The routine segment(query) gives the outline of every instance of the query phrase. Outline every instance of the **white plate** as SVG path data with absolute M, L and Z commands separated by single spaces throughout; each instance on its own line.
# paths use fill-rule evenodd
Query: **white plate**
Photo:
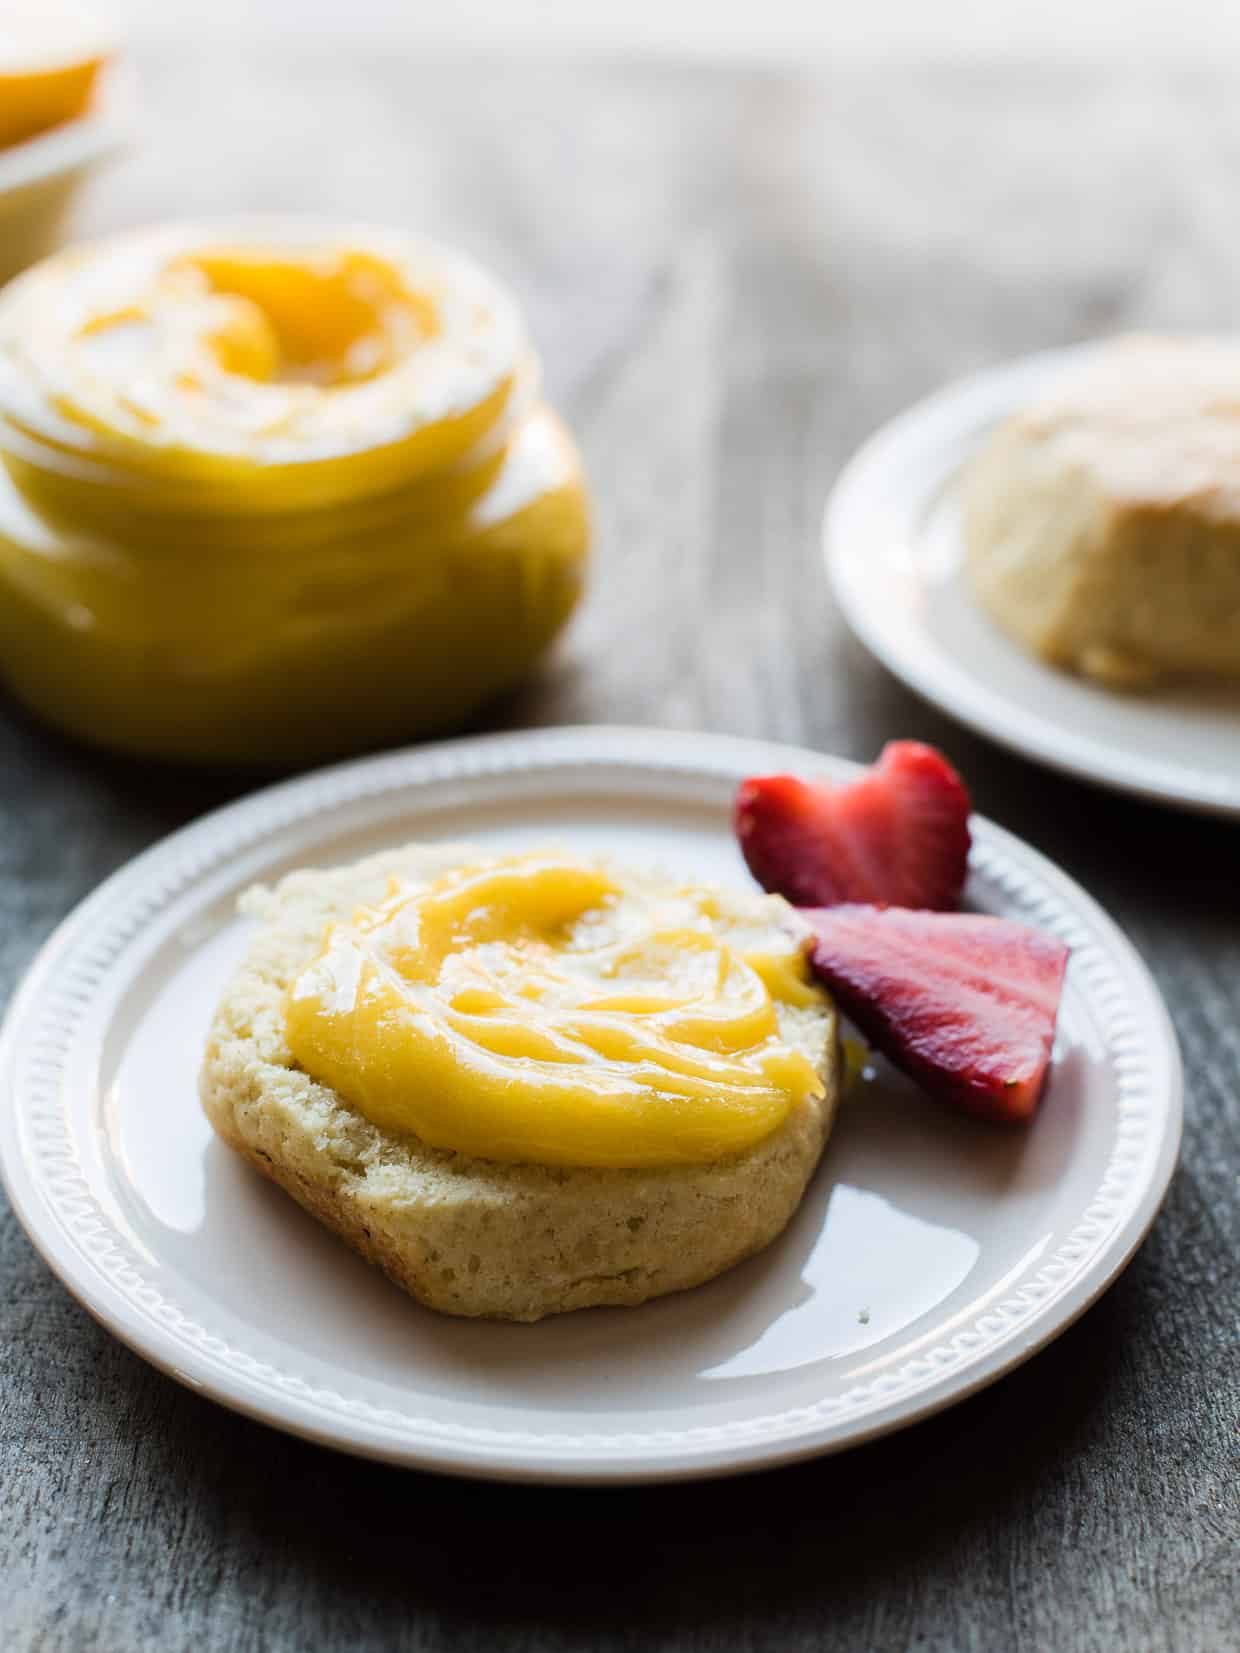
M 837 600 L 851 627 L 877 658 L 914 690 L 964 723 L 1019 752 L 1083 778 L 1176 805 L 1215 813 L 1240 814 L 1240 685 L 1181 686 L 1136 695 L 1119 694 L 1039 663 L 1003 636 L 975 604 L 965 583 L 954 485 L 960 468 L 994 424 L 1041 392 L 1066 369 L 1084 360 L 1092 346 L 1029 357 L 964 381 L 914 406 L 871 438 L 842 474 L 828 504 L 825 527 L 826 560 Z
M 777 768 L 844 776 L 850 765 L 802 751 L 710 736 L 575 728 L 446 744 L 350 764 L 263 791 L 176 834 L 109 879 L 48 942 L 11 1008 L 0 1048 L 0 1164 L 11 1199 L 35 1245 L 78 1299 L 115 1334 L 170 1375 L 237 1409 L 316 1440 L 399 1463 L 515 1480 L 633 1481 L 723 1473 L 834 1450 L 930 1414 L 998 1377 L 1062 1331 L 1122 1269 L 1151 1222 L 1173 1169 L 1181 1124 L 1177 1047 L 1154 984 L 1116 927 L 1065 875 L 1001 830 L 978 821 L 969 895 L 978 907 L 1020 916 L 1061 936 L 1073 949 L 1051 1088 L 1031 1130 L 992 1129 L 942 1111 L 887 1073 L 846 1104 L 816 1181 L 787 1234 L 764 1254 L 706 1287 L 633 1310 L 590 1310 L 529 1327 L 453 1321 L 417 1307 L 213 1139 L 196 1102 L 196 1070 L 212 1005 L 246 944 L 250 922 L 234 915 L 238 891 L 298 864 L 336 862 L 415 837 L 469 837 L 492 847 L 564 841 L 725 883 L 748 884 L 728 826 L 732 792 L 743 774 Z

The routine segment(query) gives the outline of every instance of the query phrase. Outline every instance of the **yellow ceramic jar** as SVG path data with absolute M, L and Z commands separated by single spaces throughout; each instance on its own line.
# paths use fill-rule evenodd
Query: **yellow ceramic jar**
M 458 721 L 524 673 L 565 623 L 580 593 L 588 540 L 587 503 L 577 455 L 559 420 L 540 398 L 538 365 L 511 299 L 467 260 L 395 231 L 284 222 L 149 230 L 57 254 L 10 284 L 0 300 L 0 667 L 22 701 L 69 732 L 128 752 L 207 761 L 294 763 L 429 733 Z

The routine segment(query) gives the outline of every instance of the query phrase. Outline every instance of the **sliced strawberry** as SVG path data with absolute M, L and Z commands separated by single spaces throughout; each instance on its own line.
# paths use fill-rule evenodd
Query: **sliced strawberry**
M 918 742 L 900 741 L 887 744 L 874 768 L 857 780 L 840 786 L 806 782 L 788 774 L 749 778 L 737 790 L 734 820 L 736 835 L 751 872 L 766 890 L 781 893 L 796 906 L 826 907 L 849 901 L 916 908 L 949 909 L 957 905 L 963 887 L 970 841 L 968 793 L 958 774 L 936 749 Z
M 1008 1121 L 1028 1120 L 1038 1103 L 1048 1067 L 1068 954 L 1061 942 L 1015 922 L 994 917 L 846 905 L 800 913 L 815 936 L 811 956 L 815 970 L 853 1022 L 895 1064 L 936 1097 L 975 1114 Z

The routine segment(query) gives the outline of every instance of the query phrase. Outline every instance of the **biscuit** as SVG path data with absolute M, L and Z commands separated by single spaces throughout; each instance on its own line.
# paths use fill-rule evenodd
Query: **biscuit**
M 643 1169 L 599 1169 L 491 1162 L 431 1146 L 412 1135 L 378 1128 L 337 1094 L 298 1069 L 284 1039 L 284 1001 L 290 983 L 319 950 L 325 926 L 382 897 L 393 874 L 408 882 L 426 881 L 475 857 L 463 846 L 410 846 L 346 868 L 295 872 L 273 890 L 253 890 L 242 902 L 261 925 L 213 1020 L 201 1077 L 201 1101 L 216 1132 L 230 1145 L 416 1299 L 447 1314 L 524 1321 L 595 1305 L 630 1305 L 702 1283 L 765 1247 L 781 1232 L 798 1206 L 828 1137 L 839 1089 L 837 1024 L 830 1004 L 779 1008 L 784 1037 L 807 1055 L 823 1076 L 825 1095 L 798 1104 L 777 1131 L 743 1152 L 714 1162 Z M 772 926 L 779 920 L 773 897 L 725 897 L 727 905 Z
M 1042 659 L 1121 689 L 1171 674 L 1240 676 L 1240 346 L 1222 339 L 1135 337 L 1110 342 L 1044 397 L 999 426 L 962 478 L 962 521 L 968 579 L 982 608 L 1014 640 Z

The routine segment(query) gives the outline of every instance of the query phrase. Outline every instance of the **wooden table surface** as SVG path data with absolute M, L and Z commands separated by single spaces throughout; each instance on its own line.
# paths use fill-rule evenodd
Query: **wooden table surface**
M 436 63 L 388 53 L 300 56 L 295 47 L 255 58 L 172 48 L 141 60 L 147 122 L 138 153 L 94 187 L 78 227 L 94 231 L 176 213 L 314 207 L 417 225 L 469 246 L 510 278 L 527 303 L 555 395 L 580 433 L 596 488 L 600 547 L 590 603 L 550 669 L 488 720 L 489 727 L 591 720 L 745 732 L 867 758 L 891 735 L 939 742 L 970 778 L 978 807 L 1053 856 L 1109 906 L 1148 961 L 1169 1001 L 1187 1059 L 1187 1119 L 1182 1167 L 1150 1238 L 1117 1286 L 1058 1342 L 1008 1379 L 933 1421 L 837 1458 L 734 1482 L 621 1492 L 487 1488 L 352 1461 L 233 1416 L 155 1373 L 93 1324 L 38 1261 L 6 1207 L 0 1229 L 3 1384 L 0 1390 L 0 1644 L 14 1652 L 337 1648 L 636 1649 L 1159 1649 L 1211 1653 L 1237 1646 L 1240 1174 L 1240 888 L 1237 828 L 1129 802 L 1043 772 L 958 729 L 906 693 L 847 638 L 824 588 L 817 543 L 822 498 L 849 451 L 881 420 L 947 378 L 1008 355 L 1134 324 L 1229 328 L 1240 322 L 1240 237 L 1234 213 L 1240 102 L 1224 74 L 879 69 L 811 77 L 670 67 Z M 45 934 L 101 877 L 172 827 L 244 789 L 246 780 L 148 771 L 69 747 L 0 706 L 0 988 L 9 988 Z

